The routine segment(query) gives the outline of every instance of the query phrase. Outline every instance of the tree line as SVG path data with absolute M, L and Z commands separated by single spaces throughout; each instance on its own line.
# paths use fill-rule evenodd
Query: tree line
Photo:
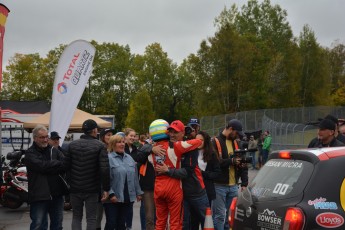
M 201 41 L 197 53 L 188 55 L 179 66 L 170 59 L 159 43 L 148 44 L 143 54 L 132 54 L 129 46 L 110 42 L 101 43 L 90 41 L 97 48 L 93 72 L 77 108 L 96 114 L 113 114 L 116 118 L 116 129 L 131 127 L 142 133 L 146 132 L 151 121 L 156 118 L 162 118 L 171 121 L 175 119 L 186 121 L 192 116 L 200 117 L 241 111 L 261 109 L 325 105 L 345 105 L 345 45 L 335 41 L 330 48 L 321 46 L 317 41 L 315 34 L 310 26 L 305 25 L 299 35 L 295 37 L 287 19 L 287 12 L 278 5 L 273 5 L 267 0 L 260 3 L 256 0 L 250 0 L 239 9 L 235 3 L 229 10 L 225 7 L 215 19 L 214 23 L 216 30 L 214 35 Z M 58 60 L 66 45 L 59 45 L 42 58 L 39 54 L 15 54 L 10 60 L 3 74 L 3 88 L 1 99 L 12 100 L 44 100 L 51 101 L 52 87 Z

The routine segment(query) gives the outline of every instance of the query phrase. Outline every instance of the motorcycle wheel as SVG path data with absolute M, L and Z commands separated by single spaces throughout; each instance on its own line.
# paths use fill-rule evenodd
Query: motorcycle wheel
M 16 209 L 20 207 L 23 203 L 24 202 L 18 199 L 11 198 L 7 198 L 2 200 L 2 205 L 5 207 L 12 209 Z M 16 189 L 11 187 L 5 193 L 9 192 L 10 193 L 15 195 L 19 197 L 21 192 Z

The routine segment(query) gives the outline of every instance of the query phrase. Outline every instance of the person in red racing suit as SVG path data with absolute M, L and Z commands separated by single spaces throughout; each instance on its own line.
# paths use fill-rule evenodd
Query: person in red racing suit
M 182 230 L 183 212 L 183 208 L 182 204 L 183 200 L 183 193 L 180 179 L 173 178 L 163 174 L 157 174 L 155 179 L 154 192 L 154 197 L 156 208 L 156 230 L 165 230 L 166 228 L 168 216 L 170 213 L 170 222 L 169 220 L 170 230 Z M 150 128 L 150 134 L 155 144 L 153 145 L 159 145 L 166 150 L 166 154 L 163 156 L 159 156 L 152 154 L 149 157 L 149 161 L 153 164 L 154 168 L 158 164 L 166 164 L 169 168 L 173 168 L 177 169 L 180 168 L 180 162 L 182 154 L 195 149 L 202 144 L 201 140 L 196 139 L 185 141 L 180 141 L 172 143 L 168 141 L 168 136 L 167 134 L 168 124 L 165 120 L 159 119 L 151 123 Z M 178 121 L 179 125 L 184 127 L 183 122 Z

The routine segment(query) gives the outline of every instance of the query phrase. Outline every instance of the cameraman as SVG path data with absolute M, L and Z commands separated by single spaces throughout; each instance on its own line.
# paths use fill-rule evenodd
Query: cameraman
M 222 132 L 215 138 L 213 140 L 214 147 L 220 159 L 221 176 L 214 180 L 216 193 L 216 199 L 212 203 L 212 209 L 214 221 L 214 226 L 216 230 L 229 230 L 228 218 L 229 214 L 229 208 L 233 198 L 238 196 L 238 185 L 239 177 L 241 180 L 241 185 L 242 189 L 248 185 L 248 169 L 246 164 L 241 162 L 241 156 L 234 156 L 234 151 L 238 149 L 239 144 L 236 139 L 243 136 L 242 123 L 236 119 L 231 119 Z

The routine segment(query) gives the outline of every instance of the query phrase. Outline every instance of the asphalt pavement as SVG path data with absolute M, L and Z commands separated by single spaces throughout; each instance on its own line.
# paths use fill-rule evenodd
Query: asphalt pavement
M 0 206 L 0 230 L 28 230 L 30 225 L 31 221 L 29 213 L 29 207 L 25 204 L 18 209 L 13 210 Z M 134 205 L 133 223 L 132 230 L 140 230 L 140 219 L 139 217 L 140 203 L 136 202 Z M 71 229 L 72 217 L 72 211 L 64 211 L 63 219 L 63 229 Z M 86 229 L 85 212 L 84 214 L 83 223 L 83 229 Z M 105 221 L 105 216 L 103 216 L 102 225 L 102 229 L 104 229 Z
M 20 207 L 21 208 L 15 209 L 10 209 L 0 206 L 0 230 L 25 230 L 29 229 L 29 224 L 30 226 L 31 221 L 29 213 L 29 206 L 25 204 Z M 141 229 L 139 213 L 140 207 L 140 203 L 135 202 L 134 206 L 133 223 L 132 230 L 139 230 Z M 71 229 L 72 215 L 72 211 L 64 211 L 64 215 L 63 226 L 64 229 Z M 249 169 L 249 182 L 257 175 L 258 170 L 253 170 Z M 86 229 L 86 224 L 85 215 L 84 213 L 83 224 L 83 229 Z M 102 224 L 102 229 L 104 229 L 105 219 L 105 215 Z

